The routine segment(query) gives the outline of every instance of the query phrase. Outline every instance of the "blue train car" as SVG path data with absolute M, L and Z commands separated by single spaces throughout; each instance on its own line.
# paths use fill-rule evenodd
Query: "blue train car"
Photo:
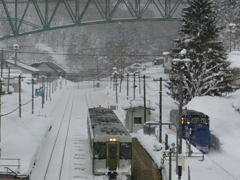
M 181 122 L 182 126 L 182 137 L 189 140 L 191 144 L 195 146 L 198 150 L 204 153 L 208 153 L 210 149 L 210 132 L 209 128 L 210 120 L 209 116 L 201 112 L 200 112 L 193 110 L 184 109 L 182 112 Z M 173 123 L 178 125 L 180 120 L 179 115 L 179 110 L 173 109 L 175 110 L 171 110 L 170 115 L 170 121 Z M 176 131 L 177 130 L 173 128 L 175 127 L 171 127 L 172 130 Z

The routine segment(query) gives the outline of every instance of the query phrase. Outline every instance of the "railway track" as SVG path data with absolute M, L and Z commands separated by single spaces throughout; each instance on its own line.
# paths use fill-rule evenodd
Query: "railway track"
M 217 158 L 212 154 L 211 153 L 206 155 L 210 160 L 211 158 L 212 163 L 218 167 L 219 167 L 220 171 L 221 171 L 225 172 L 228 177 L 229 180 L 240 180 L 240 179 L 239 175 L 236 175 L 240 173 L 236 173 L 235 174 L 236 170 L 238 172 L 239 168 L 237 167 L 239 166 L 237 162 L 234 162 L 234 160 L 230 158 L 223 155 L 222 157 L 221 155 L 221 161 L 219 161 L 219 157 L 217 155 Z M 231 161 L 231 168 L 227 168 L 222 162 L 227 161 L 225 162 L 232 160 Z
M 93 100 L 91 96 L 91 92 L 87 91 L 89 92 L 85 92 L 85 96 L 88 109 L 89 108 L 93 108 L 94 106 Z
M 44 176 L 44 180 L 52 179 L 53 173 L 53 171 L 55 171 L 54 176 L 54 180 L 56 176 L 56 168 L 57 168 L 55 164 L 56 163 L 56 158 L 58 159 L 57 161 L 60 162 L 60 163 L 58 167 L 59 169 L 57 170 L 58 176 L 57 180 L 58 179 L 60 180 L 61 178 L 62 171 L 64 158 L 65 154 L 67 139 L 68 139 L 69 129 L 71 122 L 71 116 L 73 108 L 73 105 L 75 94 L 71 94 L 69 97 L 67 102 L 65 108 L 61 121 L 59 129 L 57 133 L 56 139 L 55 139 L 54 143 L 49 160 L 46 171 Z M 61 145 L 61 154 L 59 158 L 59 154 L 60 148 L 59 150 L 59 145 Z
M 48 134 L 44 143 L 41 148 L 40 152 L 37 158 L 36 164 L 34 168 L 30 177 L 31 180 L 77 180 L 75 179 L 81 180 L 92 179 L 91 168 L 91 164 L 89 156 L 87 131 L 86 124 L 86 107 L 85 96 L 84 92 L 75 91 L 75 90 L 70 93 L 66 93 L 59 102 L 57 106 L 53 108 L 53 113 L 50 115 L 53 119 L 52 123 L 53 123 L 51 131 Z
M 108 179 L 108 177 L 97 177 L 92 175 L 91 166 L 91 162 L 89 152 L 89 143 L 87 131 L 87 125 L 86 121 L 87 117 L 87 108 L 98 107 L 99 105 L 106 106 L 110 100 L 110 104 L 111 103 L 115 102 L 115 98 L 110 97 L 107 93 L 95 92 L 98 90 L 89 89 L 80 91 L 78 90 L 70 90 L 71 92 L 66 93 L 59 102 L 57 106 L 53 108 L 53 112 L 49 116 L 53 116 L 53 122 L 56 122 L 52 127 L 51 131 L 47 134 L 46 141 L 53 139 L 52 141 L 44 145 L 43 149 L 50 149 L 50 152 L 46 151 L 42 151 L 39 156 L 34 169 L 36 169 L 34 176 L 30 177 L 31 180 L 84 180 L 89 179 L 99 180 Z M 47 161 L 44 164 L 39 162 L 45 160 Z

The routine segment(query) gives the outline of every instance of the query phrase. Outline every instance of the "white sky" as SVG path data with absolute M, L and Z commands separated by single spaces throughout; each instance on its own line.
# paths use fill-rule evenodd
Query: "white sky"
M 91 173 L 90 161 L 88 149 L 88 140 L 86 128 L 87 104 L 85 101 L 91 95 L 95 106 L 102 106 L 115 105 L 116 92 L 112 90 L 110 81 L 100 81 L 100 88 L 93 87 L 93 82 L 86 82 L 74 83 L 63 80 L 58 80 L 58 85 L 54 92 L 45 104 L 42 110 L 41 98 L 34 98 L 34 114 L 32 114 L 31 102 L 26 105 L 22 106 L 22 118 L 19 118 L 19 111 L 17 110 L 12 113 L 1 118 L 1 144 L 2 151 L 1 158 L 20 158 L 21 167 L 19 169 L 11 167 L 14 171 L 18 171 L 22 174 L 26 174 L 32 171 L 31 179 L 36 180 L 42 180 L 43 173 L 47 166 L 47 160 L 50 155 L 54 140 L 57 133 L 63 111 L 69 97 L 75 96 L 74 107 L 72 114 L 73 123 L 70 128 L 69 141 L 65 146 L 67 154 L 65 156 L 63 170 L 61 177 L 62 180 L 103 179 L 103 177 L 94 177 Z M 240 180 L 240 156 L 239 152 L 240 146 L 240 132 L 238 128 L 240 127 L 240 113 L 234 110 L 233 105 L 240 109 L 240 89 L 237 92 L 231 93 L 224 97 L 195 97 L 187 106 L 188 109 L 192 109 L 206 113 L 210 116 L 210 126 L 211 132 L 220 138 L 221 150 L 217 151 L 212 150 L 204 157 L 204 161 L 199 161 L 203 157 L 186 157 L 185 166 L 185 170 L 183 173 L 182 180 L 188 180 L 187 170 L 189 165 L 191 179 L 198 180 L 206 179 L 231 180 Z M 157 104 L 159 100 L 159 82 L 152 81 L 155 78 L 166 77 L 161 66 L 149 68 L 141 73 L 151 77 L 147 80 L 146 92 L 147 90 L 147 99 L 151 101 L 151 105 L 155 106 L 156 110 L 152 112 L 151 120 L 158 120 L 159 114 L 159 110 Z M 156 137 L 143 134 L 142 129 L 136 133 L 132 133 L 143 145 L 155 161 L 157 165 L 164 167 L 163 173 L 166 180 L 168 172 L 168 159 L 162 166 L 160 159 L 162 155 L 162 151 L 155 151 L 154 145 L 160 146 Z M 6 95 L 2 96 L 1 114 L 6 114 L 16 109 L 19 103 L 19 93 L 14 93 L 11 95 Z M 165 87 L 163 85 L 163 99 L 162 103 L 163 113 L 163 122 L 169 122 L 169 111 L 178 107 L 171 98 L 167 96 Z M 115 112 L 124 124 L 125 114 L 122 108 L 130 103 L 126 99 L 126 84 L 123 84 L 121 93 L 118 93 L 118 108 Z M 23 80 L 21 99 L 23 105 L 31 100 L 31 93 L 32 86 L 26 84 Z M 167 127 L 163 126 L 163 138 L 166 132 L 169 134 L 169 144 L 176 143 L 176 134 L 169 130 Z M 54 173 L 45 179 L 53 180 L 58 179 L 58 168 L 61 163 L 56 156 L 55 169 L 52 169 Z M 172 180 L 178 180 L 175 171 L 176 162 L 173 159 L 172 166 Z M 137 79 L 136 98 L 142 98 L 143 94 L 143 89 L 141 83 L 141 94 L 139 94 L 138 83 Z M 59 151 L 54 154 L 61 154 L 63 145 L 58 143 Z M 5 161 L 0 160 L 0 164 L 10 163 L 10 161 Z M 130 86 L 129 96 L 132 96 L 132 86 Z M 187 151 L 183 140 L 183 152 Z M 32 170 L 32 165 L 37 158 L 36 165 Z M 74 154 L 80 156 L 77 160 Z M 35 85 L 36 89 L 42 84 Z M 48 131 L 51 124 L 53 129 Z M 62 81 L 62 89 L 59 83 Z M 198 152 L 193 146 L 194 152 Z M 70 110 L 66 112 L 70 113 Z

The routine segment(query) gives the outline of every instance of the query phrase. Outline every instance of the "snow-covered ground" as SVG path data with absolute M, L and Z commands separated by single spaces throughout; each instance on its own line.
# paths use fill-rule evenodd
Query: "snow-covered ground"
M 62 81 L 62 88 L 58 85 L 56 89 L 49 99 L 45 103 L 42 109 L 42 99 L 39 97 L 34 98 L 34 114 L 32 114 L 32 106 L 31 102 L 22 107 L 22 115 L 20 119 L 18 110 L 11 112 L 18 107 L 19 94 L 17 93 L 2 96 L 1 114 L 6 116 L 1 117 L 1 150 L 2 148 L 1 158 L 20 158 L 21 168 L 14 167 L 10 168 L 23 174 L 29 173 L 32 169 L 33 164 L 37 158 L 45 158 L 43 156 L 39 157 L 38 152 L 43 152 L 41 145 L 45 143 L 49 137 L 49 126 L 56 123 L 56 118 L 59 111 L 56 109 L 61 108 L 61 104 L 70 91 L 78 92 L 79 96 L 83 96 L 87 93 L 93 96 L 95 106 L 101 105 L 105 107 L 109 105 L 116 105 L 116 93 L 112 90 L 111 83 L 107 81 L 100 81 L 100 88 L 93 87 L 93 82 L 86 82 L 74 83 L 64 80 L 58 80 L 58 84 Z M 220 150 L 211 150 L 204 158 L 202 162 L 202 156 L 196 157 L 186 157 L 185 164 L 185 171 L 183 171 L 182 180 L 188 179 L 188 167 L 190 170 L 190 178 L 196 180 L 208 179 L 229 180 L 240 180 L 240 154 L 238 151 L 240 147 L 240 132 L 238 129 L 240 126 L 240 113 L 235 110 L 233 106 L 240 108 L 240 90 L 229 94 L 225 97 L 195 97 L 186 107 L 193 110 L 201 111 L 210 116 L 210 128 L 212 133 L 219 138 L 221 143 Z M 141 73 L 151 77 L 146 79 L 146 83 L 147 99 L 150 100 L 151 104 L 156 106 L 156 110 L 152 112 L 152 120 L 158 121 L 159 110 L 157 105 L 159 100 L 159 82 L 153 80 L 154 78 L 165 77 L 162 66 L 149 68 Z M 158 137 L 145 135 L 141 129 L 136 133 L 131 134 L 137 138 L 150 154 L 158 166 L 162 166 L 163 168 L 164 179 L 168 179 L 168 160 L 162 165 L 161 162 L 162 151 L 156 151 L 153 145 L 164 146 L 158 143 Z M 166 95 L 166 88 L 163 86 L 162 108 L 163 112 L 162 116 L 163 122 L 169 122 L 169 113 L 171 109 L 177 108 L 176 104 L 170 97 Z M 118 94 L 118 108 L 115 112 L 124 124 L 125 113 L 122 108 L 130 103 L 126 99 L 127 92 L 126 87 L 126 83 L 123 83 L 122 89 Z M 75 175 L 70 177 L 66 171 L 71 171 L 68 166 L 63 174 L 63 179 L 69 180 L 74 179 L 95 179 L 90 173 L 90 167 L 86 166 L 86 170 L 81 172 L 79 176 Z M 23 80 L 22 85 L 22 104 L 28 103 L 31 99 L 31 90 L 32 86 L 27 84 Z M 169 136 L 169 144 L 176 141 L 176 134 L 169 130 L 167 127 L 163 126 L 163 138 L 166 132 Z M 86 111 L 75 116 L 82 123 L 86 123 L 85 119 Z M 173 157 L 172 168 L 172 179 L 178 179 L 175 171 L 176 163 Z M 76 128 L 82 133 L 86 132 L 86 125 L 80 124 L 76 124 Z M 138 87 L 136 90 L 136 98 L 143 98 L 143 89 L 139 95 Z M 81 105 L 82 111 L 87 110 L 87 103 L 82 101 Z M 71 162 L 71 149 L 70 147 L 66 161 Z M 39 167 L 36 165 L 33 170 L 36 175 Z M 129 98 L 133 93 L 130 85 Z M 183 143 L 183 152 L 186 151 L 185 143 Z M 0 165 L 7 162 L 0 159 Z M 36 88 L 40 87 L 40 84 L 34 87 Z M 82 136 L 87 138 L 86 134 Z

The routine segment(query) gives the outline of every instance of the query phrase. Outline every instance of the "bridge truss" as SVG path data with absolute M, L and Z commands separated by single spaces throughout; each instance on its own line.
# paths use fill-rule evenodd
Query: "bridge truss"
M 12 37 L 16 37 L 50 30 L 95 24 L 122 22 L 145 21 L 160 21 L 179 20 L 181 9 L 188 4 L 188 0 L 1 0 L 0 5 L 0 39 L 4 39 Z

